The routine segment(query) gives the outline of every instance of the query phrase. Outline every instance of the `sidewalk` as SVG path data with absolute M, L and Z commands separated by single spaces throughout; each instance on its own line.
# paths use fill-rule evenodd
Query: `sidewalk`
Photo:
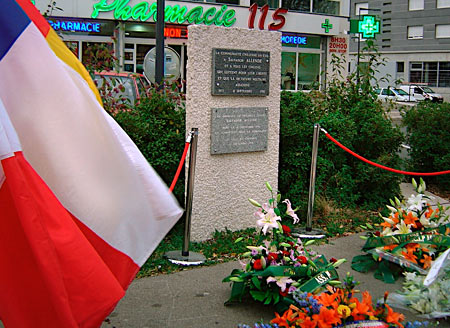
M 232 269 L 241 267 L 237 261 L 227 263 L 206 267 L 192 267 L 177 273 L 137 279 L 132 283 L 124 297 L 113 312 L 103 324 L 101 328 L 133 328 L 170 327 L 197 328 L 201 327 L 236 328 L 239 323 L 251 324 L 263 320 L 266 324 L 274 317 L 273 308 L 256 302 L 236 304 L 231 306 L 223 306 L 230 295 L 231 287 L 229 283 L 222 283 L 222 279 L 230 273 Z M 363 254 L 361 250 L 364 241 L 358 237 L 362 234 L 357 234 L 336 239 L 325 245 L 317 246 L 313 248 L 328 258 L 344 258 L 348 260 L 338 270 L 340 277 L 344 277 L 348 271 L 354 276 L 356 280 L 361 282 L 360 289 L 369 291 L 375 300 L 382 297 L 385 291 L 393 292 L 401 288 L 401 280 L 394 284 L 386 284 L 374 278 L 371 272 L 363 274 L 352 270 L 350 266 L 353 256 Z M 406 199 L 414 192 L 411 184 L 402 184 L 402 192 Z M 400 311 L 405 314 L 408 321 L 422 320 L 410 312 Z M 448 204 L 448 200 L 436 197 L 435 201 Z M 450 327 L 449 322 L 441 322 L 440 327 Z

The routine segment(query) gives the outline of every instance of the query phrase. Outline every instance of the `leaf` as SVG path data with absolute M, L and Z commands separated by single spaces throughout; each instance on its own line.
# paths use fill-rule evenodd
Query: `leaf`
M 382 261 L 379 265 L 374 275 L 375 278 L 391 284 L 395 283 L 396 279 L 396 278 L 390 269 L 387 261 Z
M 261 291 L 250 290 L 250 293 L 253 298 L 257 301 L 263 302 L 266 296 L 265 297 L 265 292 Z
M 355 256 L 352 260 L 351 268 L 356 271 L 364 273 L 368 272 L 376 263 L 370 254 L 364 254 L 366 255 L 361 255 Z
M 259 278 L 255 276 L 251 278 L 252 282 L 257 289 L 260 290 L 261 290 L 261 283 L 259 279 L 257 279 Z
M 269 295 L 264 302 L 265 305 L 267 305 L 271 303 L 273 296 L 273 294 L 269 294 Z

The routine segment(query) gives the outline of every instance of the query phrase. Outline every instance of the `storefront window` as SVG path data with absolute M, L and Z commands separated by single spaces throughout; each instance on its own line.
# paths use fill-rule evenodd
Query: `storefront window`
M 320 75 L 320 54 L 293 52 L 282 52 L 281 79 L 281 89 L 284 90 L 294 90 L 292 91 L 317 89 Z
M 339 15 L 340 13 L 340 1 L 338 0 L 314 0 L 313 3 L 313 10 L 311 10 L 315 13 L 327 14 L 332 15 Z
M 239 5 L 239 0 L 206 0 L 206 2 L 214 3 L 227 4 L 235 5 Z
M 274 9 L 279 8 L 279 0 L 250 0 L 250 4 L 254 4 L 255 3 L 259 6 L 257 7 L 261 7 L 267 4 L 267 6 L 268 4 L 270 9 Z
M 310 5 L 311 1 L 309 0 L 282 0 L 282 8 L 295 11 L 310 12 L 311 10 Z
M 296 72 L 296 52 L 282 52 L 281 76 L 281 85 L 282 83 L 281 90 L 295 90 Z
M 113 69 L 115 65 L 114 48 L 113 43 L 99 42 L 82 42 L 82 62 L 88 70 L 97 71 L 109 70 Z
M 297 90 L 309 90 L 318 88 L 320 69 L 320 54 L 298 53 L 298 83 Z

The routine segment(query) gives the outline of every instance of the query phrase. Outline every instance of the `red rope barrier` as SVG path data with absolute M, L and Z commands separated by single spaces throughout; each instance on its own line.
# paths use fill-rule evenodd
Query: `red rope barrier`
M 423 176 L 434 176 L 438 175 L 449 174 L 450 170 L 437 172 L 425 173 L 421 173 L 404 171 L 391 168 L 385 166 L 374 162 L 367 159 L 357 154 L 340 143 L 336 140 L 327 132 L 323 129 L 322 129 L 327 137 L 332 141 L 338 146 L 352 155 L 365 162 L 369 164 L 392 172 L 406 175 Z
M 170 194 L 173 190 L 179 177 L 181 170 L 184 164 L 188 149 L 189 149 L 190 142 L 191 138 L 189 137 L 185 144 L 185 146 L 183 154 L 178 167 L 176 173 L 169 189 Z

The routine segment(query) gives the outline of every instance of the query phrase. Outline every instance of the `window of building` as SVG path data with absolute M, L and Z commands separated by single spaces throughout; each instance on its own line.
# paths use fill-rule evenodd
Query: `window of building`
M 250 0 L 250 4 L 254 4 L 255 3 L 259 6 L 257 7 L 261 7 L 267 4 L 267 6 L 268 4 L 270 9 L 274 9 L 279 8 L 279 1 L 277 0 Z M 208 0 L 206 1 L 211 2 L 216 2 L 215 0 L 214 1 Z M 239 0 L 237 0 L 237 4 L 239 4 Z M 220 0 L 221 3 L 225 2 L 221 0 Z M 236 0 L 232 0 L 230 1 L 234 1 Z M 216 1 L 218 2 L 220 1 Z
M 449 8 L 450 6 L 450 0 L 437 0 L 437 8 Z
M 436 25 L 436 38 L 450 38 L 450 24 L 446 24 L 448 25 Z
M 320 54 L 313 53 L 291 52 L 282 52 L 281 75 L 281 90 L 288 90 L 296 91 L 303 90 L 310 90 L 314 88 L 318 88 L 318 86 L 320 75 Z
M 355 6 L 355 16 L 362 15 L 366 15 L 368 14 L 368 10 L 369 6 L 368 2 L 363 2 L 365 3 L 356 3 Z
M 404 62 L 397 62 L 397 73 L 403 73 L 404 71 Z
M 311 1 L 309 0 L 282 0 L 282 8 L 295 11 L 310 12 L 311 10 Z
M 419 10 L 423 10 L 424 8 L 424 0 L 409 0 L 409 9 L 410 11 Z
M 413 83 L 425 83 L 431 87 L 450 87 L 450 62 L 410 62 L 410 72 L 409 81 Z
M 313 0 L 313 5 L 312 12 L 317 13 L 333 15 L 339 15 L 340 13 L 340 0 Z
M 423 39 L 423 26 L 408 26 L 408 39 Z

